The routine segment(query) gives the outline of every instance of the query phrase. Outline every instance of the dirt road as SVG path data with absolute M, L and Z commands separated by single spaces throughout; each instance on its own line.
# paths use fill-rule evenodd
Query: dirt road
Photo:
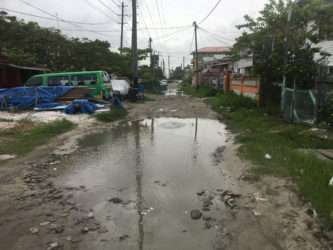
M 237 146 L 233 142 L 233 135 L 217 120 L 217 116 L 201 99 L 184 96 L 176 90 L 176 84 L 172 84 L 166 96 L 151 96 L 156 101 L 140 104 L 124 103 L 130 112 L 124 122 L 108 125 L 98 123 L 92 119 L 84 119 L 76 129 L 51 140 L 48 144 L 38 148 L 26 156 L 8 161 L 1 165 L 0 178 L 0 245 L 2 249 L 333 249 L 332 234 L 324 231 L 317 223 L 315 211 L 293 191 L 295 187 L 289 180 L 267 177 L 254 185 L 245 181 L 241 178 L 251 165 L 237 156 Z

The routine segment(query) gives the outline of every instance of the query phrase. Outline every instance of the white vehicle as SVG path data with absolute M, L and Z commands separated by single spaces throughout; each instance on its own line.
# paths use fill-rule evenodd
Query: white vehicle
M 178 80 L 178 84 L 182 84 L 184 82 L 182 80 Z
M 124 99 L 124 97 L 127 97 L 130 87 L 129 83 L 125 80 L 111 80 L 112 90 L 113 88 L 113 94 L 114 96 L 118 96 L 120 99 Z
M 161 80 L 161 81 L 160 85 L 163 86 L 167 86 L 168 85 L 167 80 Z

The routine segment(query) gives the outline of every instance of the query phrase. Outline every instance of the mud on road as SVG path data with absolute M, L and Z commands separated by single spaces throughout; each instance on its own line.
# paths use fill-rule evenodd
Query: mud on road
M 97 123 L 94 119 L 85 119 L 76 129 L 51 140 L 48 144 L 40 147 L 23 157 L 2 163 L 0 169 L 0 249 L 110 249 L 106 246 L 118 246 L 113 249 L 156 249 L 140 243 L 131 231 L 119 233 L 108 229 L 108 224 L 113 217 L 98 217 L 98 211 L 79 197 L 87 197 L 92 187 L 78 182 L 69 184 L 61 181 L 64 175 L 66 163 L 76 161 L 79 154 L 87 154 L 82 144 L 84 138 L 90 134 L 110 133 L 118 125 Z M 202 180 L 196 184 L 196 191 L 189 195 L 195 204 L 186 211 L 182 211 L 181 220 L 192 220 L 188 227 L 176 233 L 177 237 L 191 239 L 191 232 L 201 232 L 205 237 L 196 245 L 181 245 L 181 249 L 329 249 L 333 248 L 332 235 L 319 226 L 315 211 L 295 191 L 295 187 L 290 180 L 271 177 L 266 177 L 260 182 L 253 184 L 246 182 L 242 178 L 251 165 L 237 156 L 237 145 L 233 144 L 233 135 L 229 133 L 224 145 L 218 147 L 210 156 L 219 173 L 215 178 L 221 177 L 221 186 L 209 186 Z M 139 104 L 124 103 L 130 112 L 125 119 L 129 121 L 162 117 L 217 119 L 217 115 L 201 99 L 188 97 L 172 91 L 166 96 L 149 96 L 156 101 Z M 110 203 L 125 207 L 132 206 L 132 203 L 110 194 Z M 168 180 L 172 185 L 172 181 L 161 178 L 150 183 L 156 188 L 168 188 Z M 210 235 L 214 238 L 214 242 L 207 241 Z M 158 249 L 169 249 L 164 245 Z M 147 207 L 144 213 L 150 213 Z

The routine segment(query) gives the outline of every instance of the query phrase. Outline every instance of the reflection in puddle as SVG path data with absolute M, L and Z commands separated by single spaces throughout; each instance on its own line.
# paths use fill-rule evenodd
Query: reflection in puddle
M 219 156 L 218 161 L 223 163 L 223 153 L 220 149 L 226 145 L 227 133 L 224 125 L 215 120 L 199 119 L 156 118 L 122 123 L 107 133 L 90 135 L 83 139 L 80 143 L 82 149 L 67 166 L 63 177 L 55 181 L 60 185 L 73 186 L 85 185 L 88 191 L 78 193 L 74 198 L 80 203 L 93 209 L 97 219 L 108 229 L 110 238 L 125 235 L 130 235 L 128 239 L 121 241 L 110 241 L 97 244 L 93 243 L 90 249 L 202 249 L 213 241 L 216 233 L 208 230 L 203 230 L 203 224 L 197 221 L 193 221 L 186 212 L 195 209 L 200 209 L 201 205 L 196 196 L 197 191 L 204 190 L 222 189 L 230 185 L 229 179 L 221 175 L 215 155 Z M 118 197 L 125 202 L 121 204 L 114 204 L 107 201 L 113 197 Z M 222 212 L 213 210 L 206 215 L 213 216 Z M 114 218 L 106 221 L 105 218 Z
M 172 90 L 168 90 L 163 94 L 166 96 L 185 96 L 183 91 L 176 89 L 170 89 Z

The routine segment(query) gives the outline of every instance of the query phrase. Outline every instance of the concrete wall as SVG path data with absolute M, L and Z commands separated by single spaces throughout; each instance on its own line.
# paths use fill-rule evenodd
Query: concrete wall
M 323 51 L 330 53 L 331 55 L 328 59 L 328 64 L 329 66 L 333 66 L 333 41 L 323 41 L 315 45 L 317 47 L 321 47 Z M 319 59 L 321 55 L 317 54 L 315 55 L 315 59 Z

